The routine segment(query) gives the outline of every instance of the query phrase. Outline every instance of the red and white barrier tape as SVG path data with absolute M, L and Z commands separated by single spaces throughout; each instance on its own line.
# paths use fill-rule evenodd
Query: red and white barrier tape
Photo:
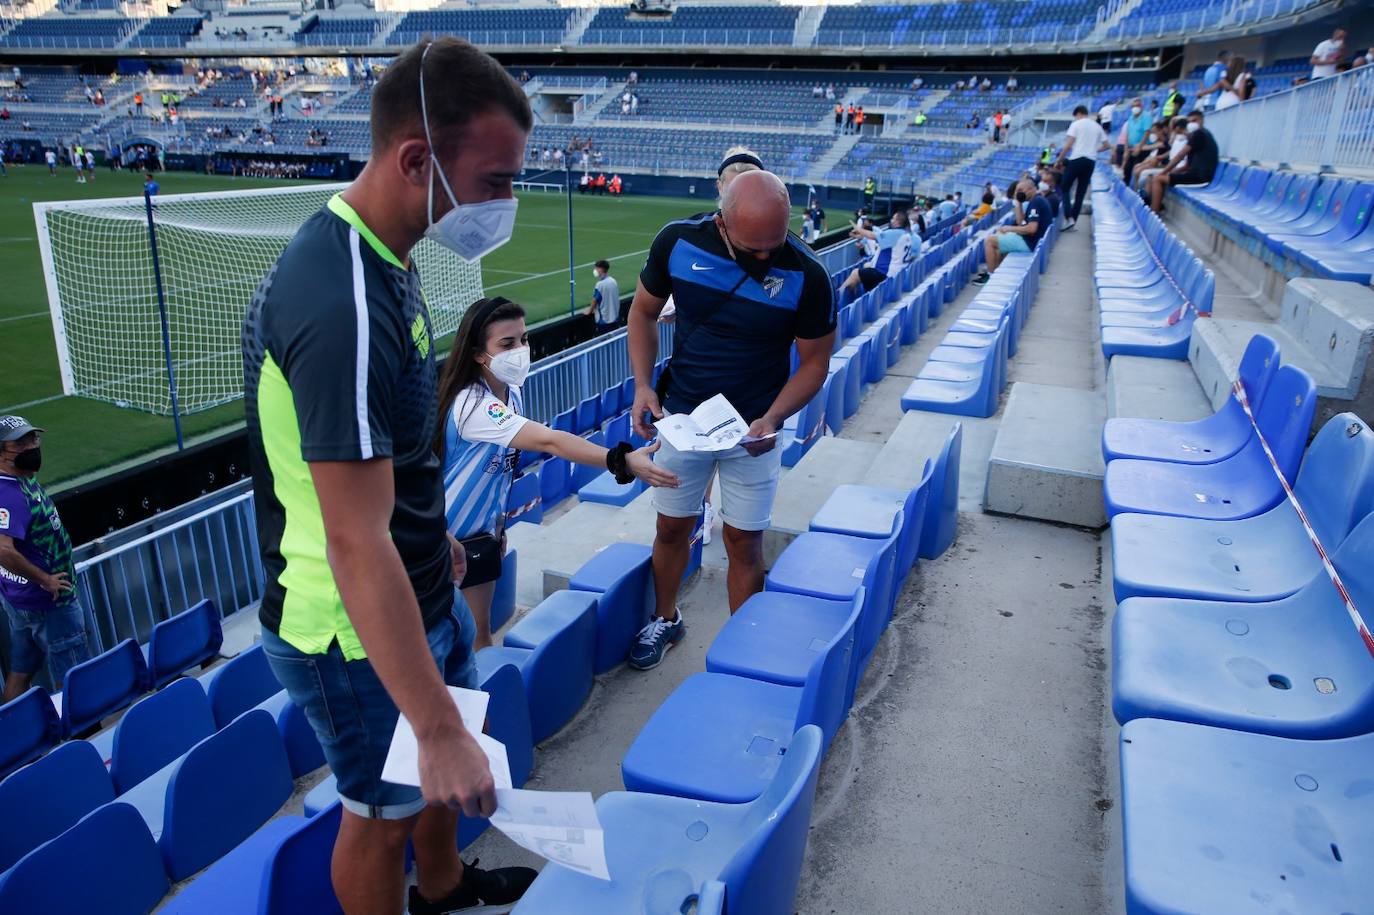
M 504 516 L 503 520 L 508 522 L 522 515 L 540 505 L 542 501 L 542 497 L 536 497 L 528 502 L 515 508 L 506 512 Z
M 1305 511 L 1283 473 L 1267 441 L 1259 428 L 1241 380 L 1233 382 L 1232 390 L 1250 422 L 1267 458 L 1285 493 L 1288 501 L 1295 510 L 1300 521 L 1319 557 L 1326 572 L 1344 604 L 1346 610 L 1369 653 L 1374 657 L 1374 637 L 1360 614 L 1330 557 L 1320 540 Z
M 1122 208 L 1126 210 L 1140 234 L 1146 251 L 1150 254 L 1160 272 L 1183 300 L 1183 304 L 1169 315 L 1167 319 L 1168 326 L 1174 326 L 1182 320 L 1186 311 L 1191 310 L 1198 317 L 1211 317 L 1210 312 L 1204 312 L 1199 309 L 1176 282 L 1170 273 L 1164 266 L 1161 260 L 1145 238 L 1145 231 L 1138 218 L 1135 211 L 1138 206 L 1121 203 Z

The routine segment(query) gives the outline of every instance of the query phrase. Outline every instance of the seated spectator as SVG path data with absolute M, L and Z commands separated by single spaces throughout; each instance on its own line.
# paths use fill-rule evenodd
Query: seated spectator
M 1007 255 L 1013 253 L 1030 253 L 1040 241 L 1054 218 L 1049 204 L 1038 192 L 1037 184 L 1029 177 L 1023 177 L 1015 184 L 1012 194 L 1014 200 L 1015 218 L 1013 223 L 999 226 L 984 241 L 984 253 L 987 268 L 978 276 L 971 281 L 979 285 L 986 284 Z
M 1009 92 L 1013 92 L 1017 91 L 1019 84 L 1016 75 L 1012 74 L 1008 77 L 1005 88 Z
M 962 91 L 965 87 L 965 81 L 962 79 L 960 79 L 955 82 L 954 87 L 955 91 Z
M 975 223 L 984 216 L 991 212 L 994 204 L 994 196 L 991 190 L 985 190 L 982 196 L 980 204 L 968 213 L 960 223 L 958 229 L 962 230 Z
M 1170 159 L 1163 169 L 1150 179 L 1150 198 L 1152 211 L 1162 213 L 1164 194 L 1168 187 L 1184 185 L 1205 185 L 1211 182 L 1217 166 L 1219 153 L 1215 140 L 1205 127 L 1202 111 L 1194 111 L 1188 115 L 1186 128 L 1187 140 L 1183 148 Z M 1183 162 L 1187 163 L 1186 167 L 1180 166 Z
M 1037 188 L 1042 196 L 1050 205 L 1052 214 L 1058 218 L 1062 208 L 1062 198 L 1059 191 L 1060 173 L 1054 169 L 1043 165 L 1039 171 L 1039 178 Z
M 981 121 L 978 114 L 974 113 L 970 118 L 966 124 L 967 129 L 977 129 L 981 126 Z
M 980 91 L 985 92 L 990 91 L 992 87 L 992 82 L 988 77 L 984 77 L 979 86 Z
M 823 98 L 825 93 L 824 87 L 820 83 L 816 83 L 813 85 L 812 94 L 813 98 Z
M 920 76 L 916 76 L 911 81 L 909 87 L 912 91 L 920 91 L 924 85 L 924 79 Z
M 1176 117 L 1167 129 L 1168 146 L 1158 151 L 1149 159 L 1137 166 L 1134 174 L 1136 179 L 1136 189 L 1144 196 L 1149 194 L 1149 180 L 1161 172 L 1166 164 L 1182 151 L 1187 144 L 1187 119 L 1183 117 Z M 1179 169 L 1186 169 L 1186 155 L 1179 163 Z
M 857 224 L 850 232 L 850 237 L 876 242 L 876 246 L 867 263 L 853 270 L 842 285 L 842 291 L 855 290 L 861 285 L 865 291 L 870 291 L 888 277 L 896 275 L 905 264 L 911 245 L 907 212 L 897 209 L 886 228 L 877 230 Z

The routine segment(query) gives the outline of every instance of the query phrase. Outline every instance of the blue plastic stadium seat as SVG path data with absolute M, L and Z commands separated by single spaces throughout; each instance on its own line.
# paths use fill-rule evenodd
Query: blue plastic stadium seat
M 600 414 L 600 398 L 598 394 L 581 400 L 576 409 L 575 428 L 576 434 L 583 434 L 591 431 L 598 426 L 602 418 Z
M 496 581 L 493 593 L 489 619 L 490 631 L 494 633 L 503 627 L 513 617 L 516 607 L 516 592 L 518 579 L 519 555 L 517 549 L 508 549 L 502 559 L 501 575 Z
M 600 396 L 598 412 L 603 421 L 607 420 L 621 413 L 624 409 L 620 402 L 621 388 L 618 384 L 604 390 Z
M 860 350 L 856 345 L 849 344 L 839 350 L 832 356 L 830 364 L 832 369 L 843 366 L 845 377 L 844 383 L 842 420 L 849 418 L 859 411 L 862 398 L 862 362 L 858 357 Z
M 330 874 L 332 854 L 342 815 L 342 805 L 336 803 L 304 824 L 299 824 L 280 841 L 269 858 L 262 884 L 257 915 L 292 915 L 309 912 L 313 915 L 339 915 L 342 911 L 334 892 Z
M 261 644 L 256 644 L 220 666 L 212 669 L 200 678 L 209 701 L 216 728 L 222 728 L 239 715 L 283 690 L 272 671 Z
M 567 432 L 571 434 L 576 434 L 577 408 L 574 407 L 557 414 L 550 425 L 555 430 Z
M 205 599 L 189 609 L 155 625 L 148 643 L 148 672 L 153 688 L 161 688 L 194 666 L 205 664 L 218 656 L 223 639 L 219 612 L 211 600 Z
M 613 543 L 598 553 L 573 574 L 569 582 L 570 590 L 587 591 L 597 594 L 597 634 L 594 672 L 600 674 L 614 668 L 625 660 L 637 634 L 647 621 L 654 608 L 654 597 L 650 547 L 638 544 Z
M 232 912 L 259 912 L 268 867 L 279 847 L 292 836 L 310 827 L 313 821 L 301 816 L 283 816 L 267 823 L 198 875 L 160 910 L 160 915 L 215 915 Z M 333 828 L 337 835 L 337 822 Z
M 1163 720 L 1139 719 L 1122 728 L 1120 750 L 1127 910 L 1133 913 L 1227 912 L 1357 913 L 1374 900 L 1374 871 L 1366 866 L 1374 841 L 1374 792 L 1370 792 L 1370 761 L 1374 756 L 1374 735 L 1327 741 L 1296 740 Z
M 103 915 L 147 915 L 170 890 L 155 843 L 138 812 L 127 804 L 116 802 L 101 806 L 57 837 L 28 854 L 0 879 L 0 912 L 17 913 L 43 912 L 58 915 L 99 912 Z
M 1102 435 L 1102 447 L 1105 461 L 1127 458 L 1193 464 L 1210 464 L 1230 457 L 1242 448 L 1252 435 L 1251 425 L 1233 392 L 1219 411 L 1210 416 L 1193 422 L 1179 422 L 1126 418 L 1111 418 L 1106 421 Z M 1240 363 L 1238 375 L 1253 411 L 1261 406 L 1270 383 L 1279 366 L 1280 356 L 1277 344 L 1268 335 L 1256 334 L 1250 341 Z
M 550 456 L 544 459 L 540 465 L 538 472 L 540 483 L 540 492 L 543 505 L 551 508 L 571 494 L 571 464 L 565 458 Z
M 520 669 L 524 681 L 534 742 L 539 743 L 556 733 L 578 712 L 591 691 L 597 632 L 597 596 L 586 591 L 560 591 L 550 595 L 506 633 L 502 645 L 482 649 L 484 667 L 506 662 L 514 664 Z
M 777 446 L 782 449 L 781 463 L 786 467 L 794 467 L 823 435 L 826 429 L 826 409 L 831 393 L 832 379 L 828 377 L 814 397 L 797 413 L 787 419 L 779 433 Z
M 1118 607 L 1114 622 L 1113 707 L 1119 722 L 1142 717 L 1166 718 L 1317 741 L 1374 732 L 1374 660 L 1346 612 L 1344 603 L 1323 569 L 1299 592 L 1275 602 L 1242 604 L 1157 598 L 1130 598 Z M 1374 516 L 1367 516 L 1333 555 L 1333 561 L 1357 607 L 1374 607 Z
M 932 351 L 931 356 L 901 398 L 901 405 L 904 411 L 917 410 L 981 417 L 991 416 L 996 412 L 1005 376 L 1008 340 L 1008 317 L 1003 317 L 996 332 L 991 334 L 976 334 L 953 331 L 947 334 L 941 346 Z
M 827 746 L 847 714 L 852 694 L 850 688 L 855 662 L 854 635 L 864 609 L 861 597 L 845 607 L 849 614 L 813 656 L 803 687 L 707 672 L 691 675 L 665 700 L 641 730 L 622 761 L 622 776 L 626 789 L 727 803 L 753 801 L 769 787 L 796 729 L 809 725 L 820 726 Z
M 832 435 L 839 435 L 842 430 L 845 417 L 847 386 L 847 361 L 838 359 L 832 356 L 830 360 L 825 388 L 826 400 L 824 419 L 826 427 Z
M 524 521 L 537 524 L 542 522 L 543 514 L 540 479 L 537 473 L 527 473 L 513 481 L 509 492 L 504 522 L 508 526 L 519 521 Z
M 577 493 L 586 485 L 596 479 L 606 471 L 603 466 L 593 466 L 581 464 L 573 464 L 571 468 L 571 480 L 570 487 L 572 492 Z M 602 432 L 598 431 L 585 437 L 594 444 L 605 446 L 605 439 Z
M 1226 520 L 1250 517 L 1272 508 L 1283 496 L 1282 488 L 1270 466 L 1257 437 L 1253 437 L 1234 456 L 1212 464 L 1190 465 L 1155 461 L 1117 460 L 1108 463 L 1104 480 L 1104 498 L 1109 519 L 1126 512 Z M 1279 368 L 1263 403 L 1256 412 L 1257 421 L 1286 479 L 1294 479 L 1316 407 L 1316 389 L 1308 374 L 1290 364 Z
M 895 588 L 898 534 L 886 540 L 874 540 L 824 532 L 807 531 L 795 538 L 782 553 L 766 576 L 765 589 L 846 602 L 852 601 L 862 589 L 866 594 L 865 611 L 856 634 L 856 653 L 862 670 L 891 615 Z
M 255 708 L 194 747 L 177 765 L 167 785 L 159 843 L 168 877 L 174 881 L 182 880 L 226 854 L 265 823 L 282 805 L 294 789 L 288 759 L 275 721 L 269 713 Z
M 326 763 L 317 737 L 303 710 L 292 701 L 286 691 L 282 690 L 253 707 L 268 712 L 274 719 L 288 758 L 290 771 L 293 778 L 298 778 L 319 768 Z
M 62 724 L 51 697 L 42 687 L 32 687 L 26 692 L 0 707 L 0 780 L 20 767 L 38 758 L 58 744 L 62 735 Z
M 918 551 L 920 558 L 935 559 L 942 555 L 954 541 L 957 531 L 960 467 L 962 448 L 962 423 L 956 420 L 933 464 L 925 515 L 922 526 Z
M 609 471 L 602 471 L 594 478 L 580 487 L 577 493 L 579 501 L 622 507 L 629 504 L 645 490 L 646 486 L 641 480 L 635 479 L 626 484 L 619 484 Z
M 632 792 L 614 792 L 602 796 L 595 807 L 604 830 L 607 865 L 614 879 L 606 881 L 556 865 L 546 866 L 514 911 L 520 915 L 596 915 L 633 911 L 676 912 L 688 910 L 693 896 L 711 900 L 711 908 L 718 908 L 723 883 L 731 911 L 760 915 L 792 915 L 824 740 L 819 728 L 810 725 L 795 734 L 767 790 L 751 803 L 740 805 L 719 804 Z
M 149 688 L 149 676 L 143 653 L 134 639 L 127 639 L 102 654 L 70 668 L 65 676 L 61 712 L 64 732 L 76 737 L 98 724 L 103 718 L 125 707 Z
M 209 701 L 200 683 L 191 678 L 175 682 L 134 704 L 119 721 L 114 730 L 110 774 L 117 793 L 121 794 L 186 753 L 196 744 L 217 731 Z
M 59 747 L 43 758 L 19 770 L 0 783 L 0 807 L 4 812 L 4 828 L 0 830 L 0 872 L 7 870 L 26 854 L 68 829 L 96 808 L 113 800 L 115 795 L 109 774 L 98 751 L 86 741 L 73 741 Z
M 530 708 L 521 672 L 516 665 L 505 663 L 486 665 L 479 656 L 479 688 L 490 695 L 487 716 L 487 734 L 505 745 L 513 783 L 517 787 L 524 785 L 532 772 L 534 756 Z
M 627 411 L 606 421 L 602 429 L 603 439 L 609 446 L 613 446 L 623 441 L 629 441 L 631 434 L 631 419 Z
M 869 539 L 885 540 L 895 533 L 898 537 L 896 567 L 896 580 L 901 582 L 916 563 L 920 538 L 928 501 L 934 462 L 927 459 L 920 482 L 909 490 L 853 484 L 843 484 L 834 488 L 825 502 L 812 518 L 809 530 L 851 535 Z
M 1294 593 L 1322 571 L 1320 561 L 1293 507 L 1285 499 L 1265 513 L 1235 521 L 1215 521 L 1141 514 L 1120 514 L 1112 522 L 1113 581 L 1116 598 L 1151 596 L 1251 602 L 1276 600 Z M 1374 509 L 1374 435 L 1353 413 L 1337 414 L 1323 426 L 1306 453 L 1293 489 L 1326 550 L 1334 552 L 1363 517 Z

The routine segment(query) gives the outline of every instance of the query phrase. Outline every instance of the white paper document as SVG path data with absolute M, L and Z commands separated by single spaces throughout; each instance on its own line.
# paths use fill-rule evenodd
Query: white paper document
M 491 824 L 517 844 L 538 855 L 576 871 L 605 880 L 611 880 L 606 861 L 603 833 L 590 792 L 550 792 L 519 789 L 497 789 L 498 809 L 490 819 Z
M 679 451 L 714 452 L 727 450 L 738 445 L 747 434 L 748 425 L 724 395 L 718 394 L 705 401 L 689 414 L 668 414 L 654 424 L 662 438 Z
M 398 720 L 381 777 L 385 781 L 395 784 L 420 786 L 418 751 L 418 742 L 411 724 L 402 714 Z M 449 686 L 448 691 L 458 709 L 465 728 L 471 733 L 484 737 L 482 730 L 490 697 L 486 692 Z M 486 739 L 501 748 L 500 757 L 504 764 L 506 756 L 504 746 L 490 738 Z M 509 767 L 505 764 L 506 787 L 510 785 Z M 493 751 L 483 742 L 483 747 L 490 759 Z M 496 777 L 495 765 L 492 773 Z

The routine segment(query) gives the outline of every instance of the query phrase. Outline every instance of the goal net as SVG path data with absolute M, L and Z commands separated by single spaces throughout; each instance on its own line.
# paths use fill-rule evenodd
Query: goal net
M 33 204 L 64 392 L 162 415 L 172 414 L 151 248 L 143 197 Z M 189 414 L 229 402 L 243 395 L 240 334 L 242 319 L 255 289 L 301 224 L 346 184 L 331 184 L 273 189 L 171 195 L 154 197 L 154 218 L 180 412 Z M 426 238 L 411 252 L 421 275 L 436 338 L 454 332 L 465 308 L 482 295 L 481 271 Z

